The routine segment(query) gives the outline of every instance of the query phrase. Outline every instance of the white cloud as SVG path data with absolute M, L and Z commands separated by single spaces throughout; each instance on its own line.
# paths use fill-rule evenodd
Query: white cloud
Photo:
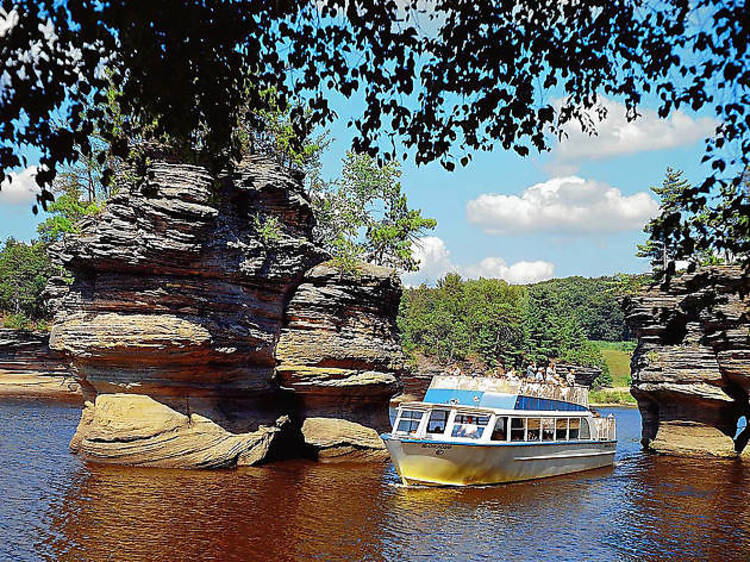
M 532 283 L 545 280 L 550 279 L 554 276 L 554 266 L 552 263 L 543 261 L 521 261 L 508 266 L 502 258 L 496 257 L 486 257 L 479 264 L 466 266 L 462 270 L 465 277 L 472 278 L 496 278 L 503 279 L 512 284 L 521 284 Z
M 706 117 L 694 118 L 679 110 L 674 112 L 666 119 L 661 119 L 655 110 L 644 108 L 640 109 L 641 116 L 633 122 L 627 122 L 625 105 L 606 98 L 600 103 L 607 111 L 607 116 L 603 121 L 596 123 L 597 119 L 593 117 L 596 124 L 597 135 L 591 136 L 582 132 L 577 124 L 569 124 L 566 128 L 568 136 L 552 149 L 552 159 L 547 168 L 553 175 L 562 175 L 574 173 L 582 161 L 588 159 L 600 159 L 646 151 L 660 150 L 689 145 L 712 134 L 718 123 L 715 119 Z
M 405 274 L 403 279 L 411 278 L 428 281 L 432 281 L 436 280 L 448 272 L 455 271 L 455 269 L 451 262 L 450 252 L 441 238 L 434 236 L 427 236 L 420 239 L 412 244 L 412 254 L 414 258 L 420 265 L 419 271 Z
M 18 173 L 10 172 L 11 182 L 7 179 L 0 184 L 0 204 L 31 204 L 40 190 L 35 181 L 35 177 L 37 169 L 34 165 Z
M 402 279 L 407 286 L 414 286 L 424 282 L 430 284 L 436 281 L 447 273 L 454 272 L 461 274 L 464 278 L 477 279 L 481 277 L 502 279 L 512 284 L 521 284 L 537 282 L 549 279 L 554 276 L 554 264 L 543 261 L 520 261 L 508 266 L 501 257 L 488 257 L 482 260 L 479 264 L 459 265 L 452 263 L 450 252 L 442 239 L 434 236 L 426 236 L 413 245 L 413 255 L 420 264 L 420 271 L 402 274 Z
M 552 178 L 545 182 L 536 184 L 524 190 L 518 195 L 484 194 L 466 203 L 466 211 L 468 222 L 479 225 L 487 234 L 518 234 L 536 232 L 569 233 L 615 232 L 640 229 L 658 211 L 658 204 L 648 193 L 642 192 L 629 196 L 623 195 L 620 190 L 603 183 L 574 176 Z

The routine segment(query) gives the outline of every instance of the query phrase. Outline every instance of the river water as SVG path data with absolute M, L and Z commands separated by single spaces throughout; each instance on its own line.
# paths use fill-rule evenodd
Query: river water
M 407 489 L 401 486 L 391 465 L 329 465 L 292 460 L 264 467 L 212 472 L 142 469 L 84 465 L 66 449 L 78 420 L 79 408 L 28 401 L 0 401 L 0 486 L 0 559 L 17 560 L 352 560 L 411 560 L 415 559 L 460 560 L 624 560 L 747 559 L 750 555 L 750 462 L 675 459 L 644 454 L 639 446 L 640 418 L 636 409 L 601 410 L 617 416 L 619 442 L 615 468 L 521 484 L 469 489 Z

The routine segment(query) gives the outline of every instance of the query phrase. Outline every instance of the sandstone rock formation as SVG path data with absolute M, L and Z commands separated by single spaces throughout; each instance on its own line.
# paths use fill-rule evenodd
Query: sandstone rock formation
M 643 420 L 643 442 L 652 450 L 663 453 L 726 456 L 734 456 L 745 449 L 750 429 L 735 439 L 739 418 L 750 414 L 750 278 L 738 267 L 725 266 L 709 268 L 673 279 L 667 288 L 653 287 L 641 294 L 624 299 L 623 305 L 628 323 L 639 341 L 631 362 L 633 396 L 637 399 Z
M 85 458 L 146 465 L 203 467 L 224 466 L 253 455 L 246 445 L 257 451 L 267 443 L 254 434 L 263 426 L 278 426 L 285 415 L 295 431 L 273 431 L 274 439 L 288 439 L 287 447 L 301 445 L 300 427 L 308 415 L 334 417 L 374 426 L 387 412 L 387 398 L 398 383 L 398 368 L 387 356 L 398 352 L 393 331 L 401 286 L 382 271 L 364 273 L 359 284 L 327 268 L 313 268 L 329 256 L 312 242 L 313 215 L 299 180 L 274 164 L 254 158 L 227 177 L 213 177 L 204 167 L 159 161 L 152 165 L 144 182 L 122 186 L 101 215 L 81 226 L 81 234 L 56 248 L 57 257 L 76 278 L 68 294 L 59 297 L 49 345 L 72 359 L 88 402 L 74 447 Z M 164 408 L 151 428 L 132 423 L 147 438 L 131 441 L 133 427 L 118 422 L 105 431 L 102 424 L 139 415 L 146 398 Z M 110 395 L 116 396 L 116 417 L 96 413 L 110 403 Z M 277 343 L 283 327 L 284 351 L 277 354 Z M 311 346 L 302 331 L 315 340 Z M 309 395 L 325 397 L 308 401 Z
M 197 414 L 184 415 L 147 396 L 134 394 L 100 394 L 94 403 L 86 401 L 80 424 L 71 442 L 71 449 L 88 461 L 166 468 L 219 468 L 257 464 L 267 459 L 275 442 L 289 423 L 288 417 L 281 417 L 273 427 L 260 426 L 256 431 L 238 434 L 230 433 L 209 419 Z
M 67 401 L 82 402 L 82 395 L 80 385 L 73 376 L 63 356 L 49 348 L 47 334 L 42 333 L 5 329 L 0 329 L 0 396 L 41 398 Z
M 387 411 L 381 407 L 400 387 L 399 376 L 403 370 L 403 360 L 395 324 L 401 293 L 400 281 L 393 271 L 385 268 L 362 264 L 356 272 L 345 273 L 322 263 L 308 271 L 286 308 L 284 324 L 276 351 L 278 380 L 281 387 L 290 390 L 299 401 L 304 416 L 320 416 L 337 417 L 342 410 L 356 412 L 356 421 L 384 430 L 388 426 Z
M 329 462 L 342 460 L 346 461 L 359 460 L 380 460 L 384 461 L 389 458 L 386 448 L 377 431 L 357 423 L 335 418 L 322 418 L 310 417 L 305 420 L 302 426 L 302 431 L 305 443 L 314 450 L 317 458 Z
M 602 374 L 602 370 L 597 367 L 584 366 L 571 364 L 564 364 L 558 363 L 556 366 L 556 373 L 563 378 L 567 377 L 572 369 L 575 378 L 576 384 L 587 387 L 591 387 L 596 379 Z

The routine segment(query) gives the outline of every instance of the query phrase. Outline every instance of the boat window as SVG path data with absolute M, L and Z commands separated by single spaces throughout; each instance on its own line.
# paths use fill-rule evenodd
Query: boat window
M 511 418 L 511 441 L 525 441 L 525 418 Z
M 397 428 L 398 432 L 413 434 L 417 432 L 420 423 L 422 418 L 423 412 L 411 410 L 402 410 L 400 418 Z
M 554 439 L 555 427 L 553 418 L 542 418 L 541 422 L 542 432 L 542 439 L 545 441 L 553 441 Z
M 458 414 L 455 416 L 452 434 L 453 437 L 463 437 L 475 439 L 481 438 L 485 428 L 488 424 L 489 420 L 489 416 L 479 416 L 468 414 Z
M 567 428 L 568 418 L 556 418 L 555 435 L 555 440 L 559 441 L 563 441 L 567 439 Z
M 579 439 L 580 418 L 569 418 L 569 440 Z
M 507 437 L 507 428 L 508 418 L 504 417 L 500 417 L 496 419 L 495 427 L 492 434 L 491 439 L 497 441 L 506 441 Z
M 538 441 L 540 438 L 540 418 L 529 418 L 527 422 L 527 441 Z
M 445 410 L 433 410 L 431 413 L 429 418 L 427 432 L 433 434 L 443 434 L 447 426 L 449 411 Z
M 589 421 L 587 419 L 583 418 L 581 420 L 581 425 L 579 437 L 581 439 L 590 439 Z

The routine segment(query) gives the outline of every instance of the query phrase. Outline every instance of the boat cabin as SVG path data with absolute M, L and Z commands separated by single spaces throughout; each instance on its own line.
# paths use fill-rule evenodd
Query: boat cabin
M 474 443 L 522 443 L 615 440 L 614 419 L 594 417 L 588 407 L 588 390 L 581 387 L 562 389 L 537 385 L 533 388 L 483 378 L 445 377 L 435 377 L 422 402 L 408 402 L 400 405 L 393 429 L 394 436 L 429 440 Z
M 539 411 L 520 411 L 511 413 L 500 413 L 490 410 L 475 408 L 466 409 L 458 408 L 446 408 L 420 403 L 407 403 L 400 407 L 394 426 L 394 435 L 420 439 L 460 441 L 485 443 L 490 442 L 563 442 L 610 438 L 607 431 L 598 432 L 600 423 L 589 415 L 576 415 L 565 412 Z

